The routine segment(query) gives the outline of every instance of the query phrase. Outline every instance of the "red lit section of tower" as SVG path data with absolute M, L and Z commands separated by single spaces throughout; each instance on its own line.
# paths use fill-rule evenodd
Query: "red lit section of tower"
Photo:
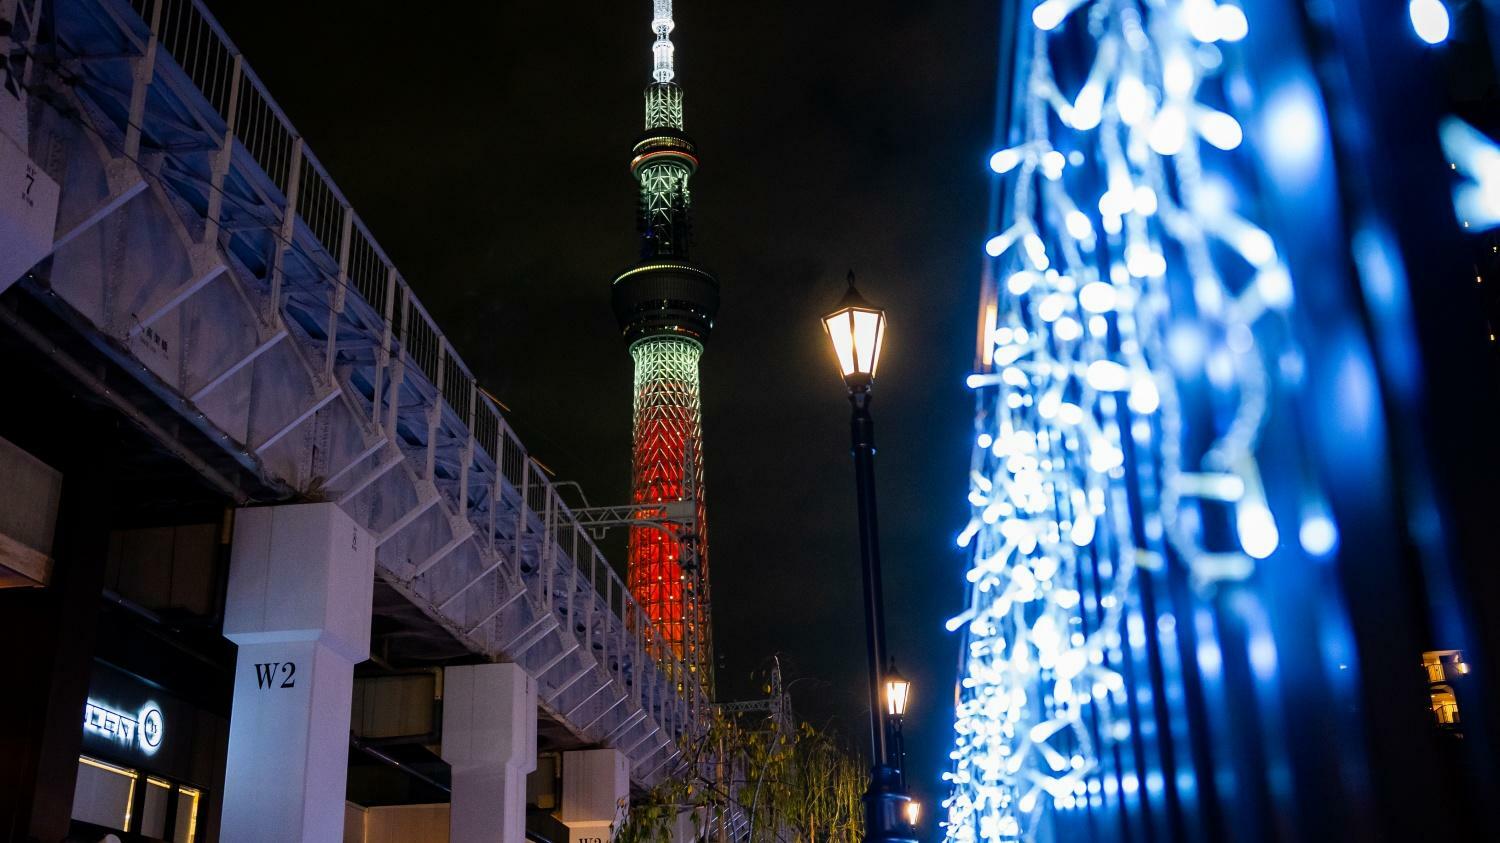
M 633 503 L 644 505 L 691 501 L 695 517 L 692 529 L 638 527 L 631 529 L 629 580 L 630 589 L 676 655 L 692 657 L 706 645 L 707 566 L 706 562 L 700 451 L 701 433 L 697 362 L 702 347 L 686 339 L 659 339 L 632 347 L 637 372 L 634 417 Z M 648 511 L 655 517 L 670 517 L 665 507 Z

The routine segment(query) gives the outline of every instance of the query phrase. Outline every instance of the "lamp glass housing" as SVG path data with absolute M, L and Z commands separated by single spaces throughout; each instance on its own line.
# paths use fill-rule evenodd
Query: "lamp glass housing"
M 885 681 L 886 702 L 888 714 L 897 717 L 903 717 L 906 711 L 910 695 L 910 683 L 900 675 L 893 671 L 887 674 Z
M 852 389 L 870 384 L 876 375 L 883 343 L 886 318 L 884 310 L 867 305 L 852 288 L 837 310 L 823 317 L 823 324 L 833 344 L 842 377 Z
M 909 800 L 904 807 L 905 818 L 910 826 L 917 827 L 921 812 L 921 803 L 915 800 Z

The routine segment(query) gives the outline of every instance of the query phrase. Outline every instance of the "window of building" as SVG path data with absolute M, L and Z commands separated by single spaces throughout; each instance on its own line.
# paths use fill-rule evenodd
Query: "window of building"
M 1436 721 L 1439 726 L 1455 726 L 1460 722 L 1457 702 L 1453 690 L 1445 684 L 1433 687 L 1430 693 L 1432 709 Z
M 179 794 L 174 827 L 173 843 L 194 843 L 196 837 L 199 806 L 201 795 L 199 790 L 190 787 L 178 785 Z
M 147 777 L 140 822 L 135 830 L 146 836 L 159 839 L 163 837 L 166 821 L 167 804 L 172 790 L 172 783 L 153 777 Z
M 1461 735 L 1461 718 L 1455 688 L 1461 691 L 1471 666 L 1463 660 L 1462 651 L 1454 649 L 1425 651 L 1422 655 L 1423 667 L 1426 673 L 1429 687 L 1430 705 L 1435 724 L 1446 733 Z
M 1423 654 L 1423 666 L 1427 673 L 1429 683 L 1438 683 L 1445 680 L 1445 673 L 1440 654 L 1435 651 L 1430 651 Z
M 81 756 L 75 790 L 72 817 L 77 820 L 120 831 L 128 830 L 131 818 L 130 813 L 139 776 L 135 771 Z
M 133 832 L 148 840 L 171 841 L 175 843 L 196 843 L 197 826 L 203 795 L 200 789 L 85 756 L 80 757 L 72 814 L 73 819 L 102 829 Z

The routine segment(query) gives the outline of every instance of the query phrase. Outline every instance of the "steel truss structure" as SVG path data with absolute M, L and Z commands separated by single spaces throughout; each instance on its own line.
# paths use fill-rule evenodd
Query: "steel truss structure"
M 198 0 L 74 0 L 45 4 L 26 82 L 30 107 L 29 154 L 63 187 L 52 253 L 18 284 L 28 305 L 70 326 L 84 347 L 132 373 L 166 411 L 152 420 L 146 407 L 131 414 L 237 503 L 312 498 L 334 500 L 378 538 L 376 610 L 411 659 L 485 658 L 520 663 L 537 681 L 543 711 L 580 743 L 616 747 L 629 756 L 633 780 L 646 787 L 668 774 L 705 701 L 698 686 L 679 682 L 686 669 L 514 433 L 230 39 Z M 173 441 L 173 431 L 191 431 L 192 447 Z M 7 308 L 5 324 L 20 326 L 25 317 Z
M 685 251 L 685 242 L 689 233 L 686 213 L 691 203 L 689 188 L 690 168 L 678 162 L 666 162 L 647 165 L 640 168 L 638 176 L 646 237 L 643 243 L 643 258 L 659 254 L 678 254 Z
M 646 92 L 645 126 L 650 127 L 672 128 L 680 130 L 684 129 L 682 92 L 679 86 L 663 84 L 650 86 Z
M 718 306 L 717 282 L 712 275 L 688 262 L 691 200 L 689 182 L 698 165 L 697 150 L 683 130 L 683 96 L 676 83 L 670 34 L 674 28 L 671 0 L 653 0 L 655 79 L 645 90 L 645 132 L 632 149 L 631 171 L 638 184 L 640 200 L 640 262 L 615 278 L 612 288 L 615 310 L 634 361 L 632 501 L 647 516 L 660 517 L 649 508 L 690 501 L 695 513 L 693 535 L 639 527 L 630 530 L 628 579 L 631 590 L 662 635 L 667 649 L 653 655 L 683 660 L 691 683 L 712 687 L 712 655 L 703 475 L 699 361 Z
M 681 656 L 690 669 L 705 662 L 710 643 L 707 637 L 709 601 L 704 498 L 702 494 L 701 423 L 698 362 L 702 347 L 687 339 L 647 339 L 630 349 L 635 363 L 633 502 L 651 516 L 662 517 L 674 502 L 690 501 L 694 509 L 694 540 L 687 545 L 697 547 L 691 557 L 684 555 L 682 535 L 641 527 L 631 529 L 629 583 L 632 592 L 651 617 L 671 653 Z

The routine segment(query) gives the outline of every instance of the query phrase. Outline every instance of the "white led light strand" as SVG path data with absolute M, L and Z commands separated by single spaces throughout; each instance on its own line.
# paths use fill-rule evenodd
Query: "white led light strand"
M 1240 6 L 1204 0 L 1040 0 L 1018 26 L 1015 145 L 995 153 L 989 164 L 1006 178 L 1005 227 L 985 245 L 998 274 L 983 315 L 982 366 L 968 381 L 978 396 L 969 521 L 957 538 L 971 553 L 967 609 L 948 623 L 965 637 L 945 835 L 952 841 L 1034 840 L 1047 811 L 1100 805 L 1102 750 L 1129 736 L 1121 640 L 1138 570 L 1182 563 L 1199 589 L 1248 576 L 1283 538 L 1266 500 L 1255 453 L 1274 378 L 1297 378 L 1301 361 L 1292 351 L 1271 359 L 1257 334 L 1291 307 L 1292 283 L 1271 236 L 1236 207 L 1243 130 L 1222 95 L 1223 43 L 1244 39 L 1250 26 Z M 1323 506 L 1309 506 L 1323 532 L 1333 529 Z
M 1439 122 L 1439 137 L 1444 152 L 1453 167 L 1462 177 L 1462 182 L 1455 187 L 1453 194 L 1455 211 L 1464 228 L 1483 230 L 1500 225 L 1500 146 L 1460 118 L 1448 115 Z

